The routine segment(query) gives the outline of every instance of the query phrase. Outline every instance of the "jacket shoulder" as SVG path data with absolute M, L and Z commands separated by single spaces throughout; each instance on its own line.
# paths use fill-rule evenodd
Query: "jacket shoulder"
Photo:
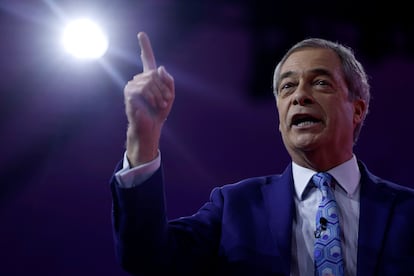
M 410 196 L 414 197 L 414 188 L 401 184 L 395 182 L 384 178 L 372 173 L 362 161 L 358 161 L 361 173 L 361 181 L 364 182 L 372 183 L 377 187 L 381 189 L 385 189 L 392 193 L 405 194 L 408 196 Z

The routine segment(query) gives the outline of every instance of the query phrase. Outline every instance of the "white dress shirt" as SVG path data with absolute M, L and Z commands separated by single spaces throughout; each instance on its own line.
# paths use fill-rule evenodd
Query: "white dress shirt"
M 320 190 L 308 183 L 315 172 L 292 162 L 293 175 L 295 190 L 295 197 L 296 215 L 293 222 L 291 275 L 294 276 L 314 275 L 313 250 L 316 213 L 322 196 Z M 358 233 L 359 217 L 359 206 L 360 174 L 355 154 L 350 160 L 328 171 L 334 178 L 339 185 L 335 185 L 335 189 L 334 193 L 339 209 L 339 218 L 342 236 L 341 239 L 344 262 L 345 274 L 351 276 L 356 275 Z M 140 184 L 150 177 L 160 167 L 161 159 L 161 155 L 159 151 L 155 160 L 131 169 L 125 153 L 124 155 L 123 168 L 115 174 L 119 185 L 123 188 L 130 188 Z
M 295 197 L 296 215 L 293 222 L 291 274 L 295 276 L 314 275 L 313 249 L 315 240 L 314 233 L 316 226 L 315 220 L 318 207 L 322 197 L 321 191 L 310 182 L 312 177 L 316 172 L 292 163 L 293 176 L 295 189 Z M 355 154 L 351 159 L 344 163 L 328 171 L 332 175 L 336 182 L 334 193 L 337 203 L 339 211 L 339 218 L 341 230 L 341 236 L 342 250 L 344 261 L 344 269 L 345 275 L 356 276 L 357 255 L 359 215 L 360 173 Z
M 161 155 L 158 149 L 158 154 L 156 158 L 149 162 L 133 168 L 131 169 L 129 162 L 127 158 L 126 152 L 124 153 L 123 162 L 123 168 L 117 172 L 116 172 L 115 176 L 120 187 L 123 188 L 131 188 L 136 186 L 148 179 L 160 167 L 161 161 Z

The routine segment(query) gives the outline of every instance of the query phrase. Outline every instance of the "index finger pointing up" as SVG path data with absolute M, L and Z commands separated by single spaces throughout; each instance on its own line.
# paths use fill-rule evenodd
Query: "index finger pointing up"
M 138 34 L 138 38 L 141 49 L 141 58 L 143 66 L 143 71 L 145 72 L 147 71 L 156 69 L 156 63 L 150 41 L 146 33 L 144 32 L 139 32 Z

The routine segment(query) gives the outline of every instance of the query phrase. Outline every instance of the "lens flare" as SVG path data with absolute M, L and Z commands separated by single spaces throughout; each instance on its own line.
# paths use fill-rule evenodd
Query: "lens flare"
M 106 52 L 108 48 L 109 44 L 107 36 L 104 32 L 96 23 L 89 19 L 85 18 L 81 18 L 70 22 L 64 30 L 62 37 L 62 43 L 66 51 L 70 54 L 77 58 L 84 59 L 97 59 L 103 56 Z

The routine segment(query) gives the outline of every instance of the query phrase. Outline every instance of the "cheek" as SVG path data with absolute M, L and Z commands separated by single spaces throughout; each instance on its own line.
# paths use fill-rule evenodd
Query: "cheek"
M 285 125 L 286 127 L 286 112 L 284 112 L 283 108 L 278 107 L 278 125 L 279 131 L 282 131 L 284 127 Z
M 343 127 L 339 129 L 342 129 L 350 127 L 354 124 L 354 116 L 353 109 L 351 106 L 347 105 L 340 108 L 339 108 L 331 110 L 331 112 L 336 112 L 334 113 L 336 117 L 335 122 L 336 125 L 342 125 Z
M 281 121 L 285 120 L 287 112 L 288 109 L 286 105 L 284 105 L 279 101 L 277 101 L 276 104 L 276 106 L 278 114 L 279 121 Z

